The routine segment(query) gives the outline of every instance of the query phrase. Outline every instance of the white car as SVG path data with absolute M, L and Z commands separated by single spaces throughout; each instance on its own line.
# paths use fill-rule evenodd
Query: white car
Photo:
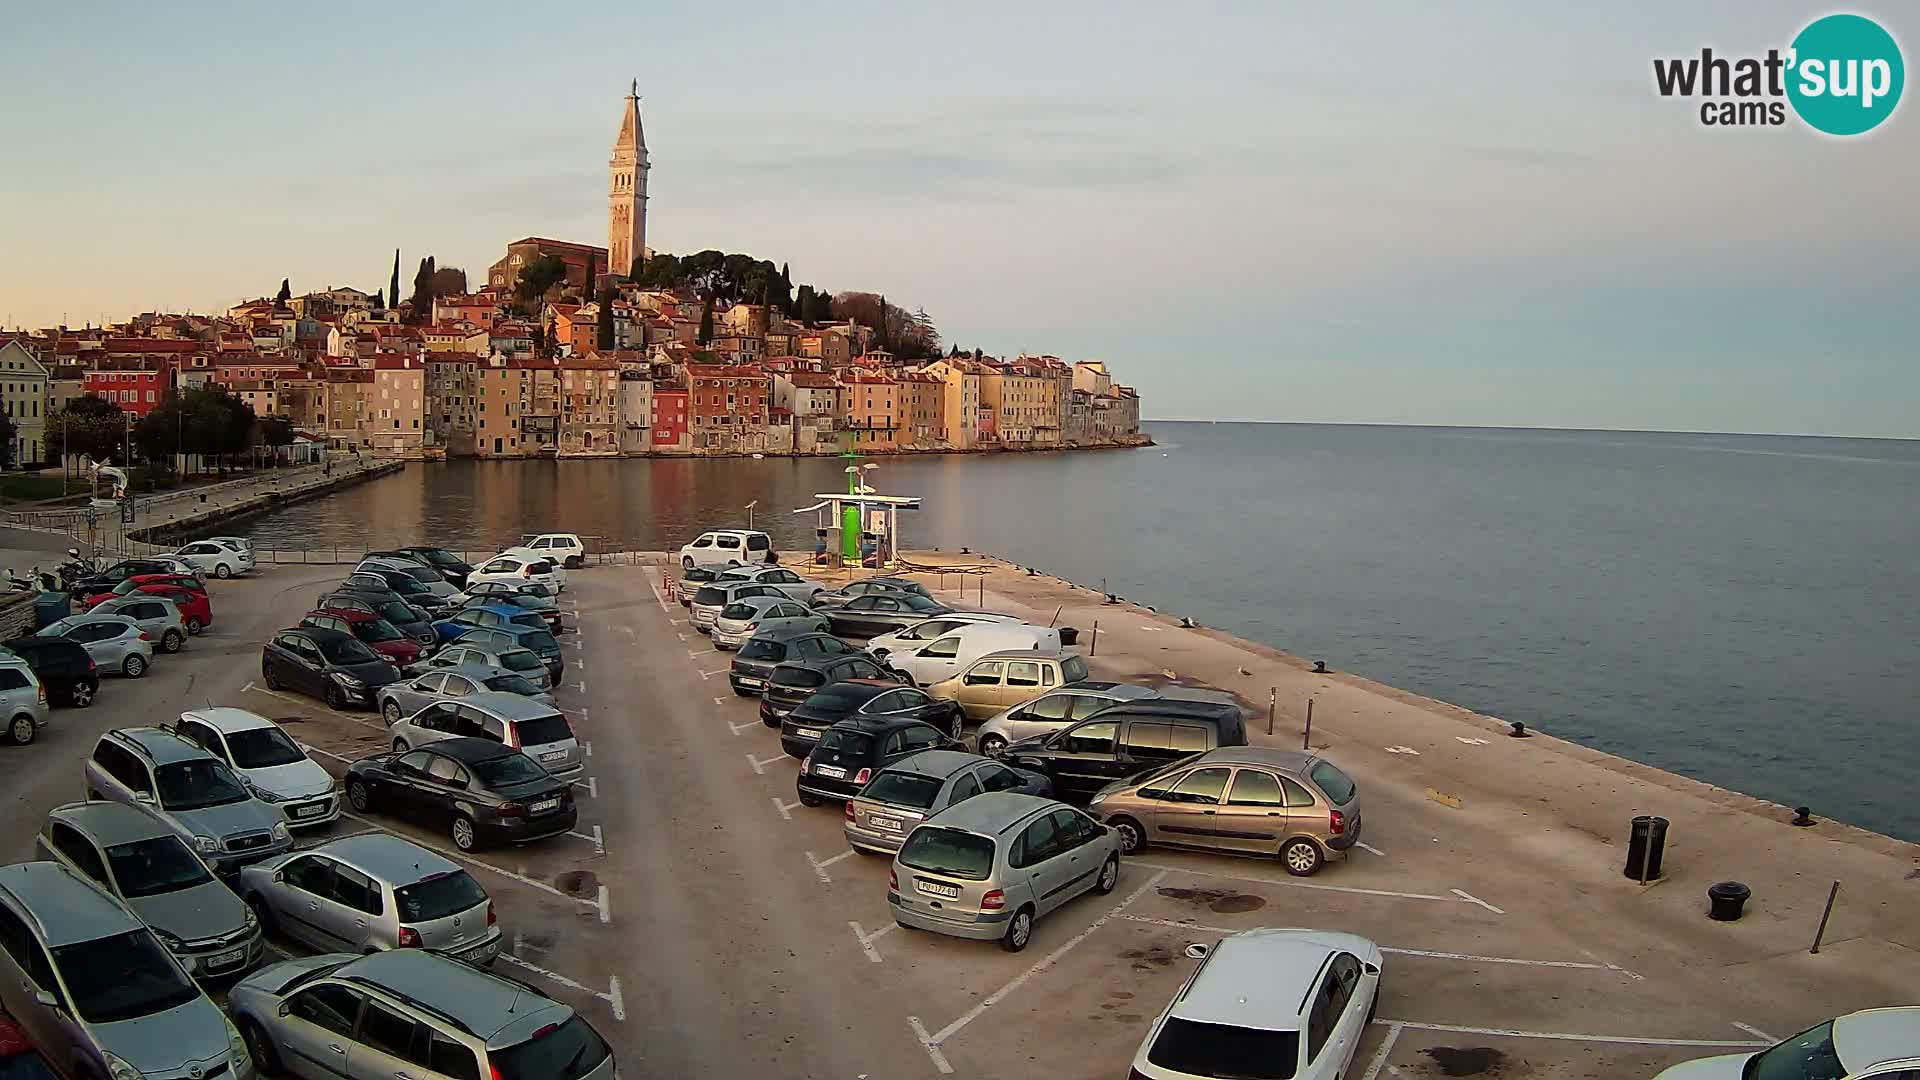
M 988 612 L 954 612 L 927 620 L 901 630 L 875 636 L 865 643 L 865 651 L 876 656 L 892 653 L 909 651 L 936 640 L 964 626 L 985 623 L 1019 623 L 1023 621 L 1017 616 Z
M 1378 946 L 1361 936 L 1338 932 L 1294 929 L 1259 929 L 1228 936 L 1210 948 L 1195 944 L 1186 950 L 1202 962 L 1148 1032 L 1133 1059 L 1132 1075 L 1148 1080 L 1185 1080 L 1189 1078 L 1285 1076 L 1301 1080 L 1333 1080 L 1347 1073 L 1376 1004 L 1382 959 Z
M 577 569 L 583 566 L 585 561 L 585 547 L 578 535 L 567 533 L 539 534 L 514 547 L 506 550 L 512 553 L 548 557 L 566 569 Z
M 1681 1063 L 1659 1073 L 1655 1080 L 1736 1080 L 1779 1077 L 1816 1078 L 1823 1080 L 1907 1080 L 1920 1075 L 1920 1005 L 1862 1010 L 1827 1021 L 1757 1053 L 1714 1056 Z
M 545 585 L 557 594 L 566 590 L 567 572 L 549 557 L 515 553 L 510 551 L 498 554 L 482 561 L 467 577 L 467 586 L 493 581 L 518 584 L 531 582 Z
M 337 821 L 342 809 L 340 790 L 333 777 L 314 761 L 273 721 L 242 708 L 211 707 L 182 713 L 173 731 L 227 763 L 257 798 L 279 810 L 289 828 L 307 828 Z
M 679 550 L 680 562 L 683 570 L 706 566 L 738 566 L 773 562 L 773 551 L 770 537 L 765 532 L 742 530 L 716 530 L 706 532 Z
M 201 577 L 210 576 L 223 579 L 252 571 L 255 567 L 254 556 L 250 548 L 238 548 L 222 541 L 209 539 L 190 543 L 175 552 L 172 557 L 190 563 L 200 571 Z

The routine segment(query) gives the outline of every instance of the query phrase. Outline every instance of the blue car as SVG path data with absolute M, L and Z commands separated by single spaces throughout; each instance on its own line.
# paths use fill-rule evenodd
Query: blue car
M 458 638 L 473 629 L 506 630 L 515 628 L 548 631 L 547 620 L 540 614 L 512 604 L 487 603 L 473 605 L 461 609 L 448 618 L 436 621 L 433 625 L 438 641 L 444 643 Z

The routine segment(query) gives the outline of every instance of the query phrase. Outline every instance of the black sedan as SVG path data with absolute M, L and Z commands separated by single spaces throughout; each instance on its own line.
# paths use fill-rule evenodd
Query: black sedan
M 323 699 L 330 708 L 341 709 L 350 705 L 373 708 L 378 689 L 402 678 L 399 671 L 352 635 L 329 629 L 298 627 L 279 631 L 262 648 L 262 677 L 268 689 L 291 689 Z
M 875 773 L 888 764 L 910 754 L 931 749 L 963 750 L 962 744 L 932 726 L 915 719 L 876 717 L 843 720 L 825 731 L 818 744 L 806 758 L 796 778 L 797 797 L 803 805 L 818 806 L 827 801 L 845 801 L 859 794 Z
M 425 562 L 439 572 L 450 583 L 463 588 L 473 567 L 447 549 L 437 547 L 416 545 L 404 547 L 399 550 Z
M 576 825 L 577 811 L 570 783 L 553 778 L 538 763 L 519 750 L 482 738 L 454 737 L 415 750 L 379 755 L 351 763 L 347 773 L 347 799 L 358 813 L 379 809 L 406 820 L 430 820 L 447 828 L 456 848 L 469 853 L 494 840 L 521 843 L 567 832 Z
M 952 613 L 953 609 L 916 593 L 892 592 L 857 596 L 836 607 L 827 608 L 823 613 L 828 617 L 831 631 L 836 635 L 865 638 L 907 629 L 928 619 Z
M 781 745 L 787 755 L 801 759 L 811 752 L 826 729 L 845 719 L 905 719 L 927 724 L 958 740 L 965 715 L 956 702 L 932 698 L 923 692 L 888 680 L 855 679 L 833 684 L 813 693 L 781 722 Z

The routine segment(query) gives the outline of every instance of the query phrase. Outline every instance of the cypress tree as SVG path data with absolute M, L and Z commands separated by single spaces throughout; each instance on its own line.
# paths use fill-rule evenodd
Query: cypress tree
M 713 335 L 712 301 L 710 297 L 703 301 L 702 312 L 699 326 L 697 342 L 704 346 L 710 342 Z
M 612 307 L 613 292 L 609 290 L 601 293 L 599 297 L 599 309 L 596 328 L 596 345 L 601 352 L 610 352 L 616 348 Z
M 391 277 L 386 297 L 389 303 L 394 307 L 398 307 L 400 296 L 400 249 L 396 248 L 394 258 Z

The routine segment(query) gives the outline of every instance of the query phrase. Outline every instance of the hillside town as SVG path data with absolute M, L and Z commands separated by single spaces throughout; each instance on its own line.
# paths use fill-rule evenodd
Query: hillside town
M 646 247 L 648 154 L 635 92 L 627 96 L 610 163 L 607 247 L 530 236 L 511 242 L 478 287 L 469 289 L 463 272 L 422 260 L 411 295 L 402 299 L 398 251 L 386 290 L 334 286 L 296 296 L 284 281 L 278 295 L 238 303 L 219 314 L 143 313 L 113 325 L 0 333 L 0 363 L 14 464 L 52 460 L 59 418 L 88 396 L 117 407 L 132 425 L 181 395 L 216 389 L 242 403 L 311 453 L 326 448 L 400 459 L 772 455 L 1038 450 L 1142 444 L 1138 394 L 1097 361 L 945 349 L 925 312 L 909 314 L 873 294 L 794 288 L 785 266 L 711 251 L 679 258 Z

